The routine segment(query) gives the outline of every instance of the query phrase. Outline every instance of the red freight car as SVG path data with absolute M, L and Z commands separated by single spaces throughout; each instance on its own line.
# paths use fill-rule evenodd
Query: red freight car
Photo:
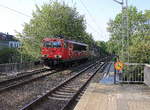
M 45 64 L 49 66 L 54 65 L 59 63 L 63 63 L 74 62 L 76 61 L 88 59 L 89 55 L 88 45 L 86 44 L 73 41 L 69 40 L 66 40 L 58 38 L 44 38 L 43 40 L 43 44 L 41 54 L 42 54 L 42 58 Z

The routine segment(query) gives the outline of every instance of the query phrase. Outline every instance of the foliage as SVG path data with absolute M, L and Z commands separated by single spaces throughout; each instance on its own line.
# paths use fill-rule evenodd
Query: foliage
M 54 37 L 58 35 L 63 35 L 65 39 L 67 39 L 74 40 L 82 42 L 87 43 L 90 45 L 91 45 L 95 42 L 94 41 L 91 34 L 89 34 L 85 31 L 86 27 L 85 23 L 84 16 L 80 15 L 79 14 L 76 10 L 76 8 L 72 8 L 68 6 L 65 3 L 53 2 L 49 4 L 45 4 L 41 7 L 36 6 L 36 10 L 37 11 L 33 12 L 33 16 L 29 23 L 25 23 L 23 31 L 20 35 L 22 39 L 23 45 L 22 49 L 23 47 L 24 54 L 27 54 L 34 58 L 39 58 L 40 56 L 40 48 L 42 39 L 46 37 Z
M 108 48 L 107 48 L 109 52 L 114 53 L 120 56 L 121 57 L 124 57 L 124 59 L 126 62 L 129 57 L 130 61 L 131 62 L 135 62 L 150 63 L 150 57 L 149 59 L 150 53 L 150 40 L 148 40 L 150 35 L 150 24 L 147 23 L 147 22 L 150 18 L 150 10 L 146 10 L 144 13 L 140 11 L 138 11 L 136 7 L 131 6 L 126 10 L 124 9 L 123 11 L 116 16 L 114 20 L 110 20 L 108 24 L 108 32 L 110 33 L 111 37 L 109 41 L 107 42 L 108 46 Z M 125 27 L 125 19 L 122 19 L 122 15 L 125 14 L 128 16 L 128 25 L 129 26 Z M 126 36 L 128 32 L 128 39 Z M 122 56 L 122 49 L 124 55 Z M 124 26 L 122 25 L 123 23 L 124 25 Z M 124 22 L 122 21 L 124 20 Z M 128 46 L 125 46 L 126 45 Z
M 19 53 L 17 49 L 13 48 L 4 48 L 0 50 L 1 51 L 0 54 L 0 63 L 4 63 L 13 62 L 17 62 L 18 61 L 17 56 Z
M 102 56 L 106 56 L 104 55 L 108 54 L 107 49 L 107 43 L 103 41 L 96 41 L 96 45 L 97 45 L 99 49 L 100 47 L 100 55 Z
M 131 45 L 128 49 L 128 50 L 130 54 L 131 57 L 132 55 L 131 62 L 149 63 L 150 63 L 150 41 L 148 40 L 141 40 L 140 38 L 138 39 L 134 39 L 133 45 Z M 143 39 L 149 38 L 150 40 L 150 36 L 145 36 L 145 38 Z

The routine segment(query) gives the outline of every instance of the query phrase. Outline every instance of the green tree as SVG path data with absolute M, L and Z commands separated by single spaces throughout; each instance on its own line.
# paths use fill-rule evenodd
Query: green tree
M 134 41 L 133 45 L 131 45 L 128 49 L 129 52 L 131 57 L 130 61 L 133 62 L 146 63 L 150 63 L 150 41 L 148 40 L 144 40 L 136 39 L 136 41 Z M 150 35 L 149 38 L 150 40 Z
M 76 8 L 72 8 L 67 5 L 64 3 L 53 2 L 49 4 L 44 4 L 44 5 L 40 7 L 36 6 L 36 10 L 37 11 L 33 12 L 33 16 L 29 23 L 25 23 L 23 31 L 24 32 L 20 35 L 22 38 L 23 45 L 22 49 L 24 54 L 27 54 L 36 59 L 37 58 L 39 58 L 40 54 L 40 48 L 42 39 L 46 37 L 54 37 L 57 35 L 62 35 L 67 39 L 74 40 L 87 43 L 91 45 L 94 41 L 92 37 L 93 36 L 85 32 L 86 27 L 85 23 L 84 16 L 80 15 L 79 14 L 76 10 Z
M 103 41 L 96 41 L 97 48 L 99 48 L 100 55 L 103 56 L 107 55 L 108 54 L 107 49 L 107 43 Z
M 110 33 L 111 37 L 109 41 L 108 42 L 108 48 L 109 52 L 114 53 L 120 56 L 121 56 L 122 51 L 123 49 L 124 53 L 129 53 L 129 55 L 125 55 L 123 56 L 125 61 L 127 61 L 127 57 L 129 57 L 131 62 L 140 62 L 145 63 L 149 62 L 149 54 L 150 44 L 150 40 L 145 40 L 148 39 L 149 39 L 150 31 L 150 24 L 146 23 L 150 18 L 150 11 L 148 10 L 147 10 L 143 13 L 142 11 L 138 11 L 136 7 L 132 7 L 132 6 L 125 10 L 124 10 L 116 16 L 114 20 L 110 20 L 108 24 L 108 32 Z M 125 36 L 125 38 L 122 38 L 122 34 L 126 34 L 127 32 L 127 28 L 122 27 L 122 14 L 127 14 L 128 18 L 128 31 L 129 35 L 128 36 L 128 40 Z M 123 46 L 123 44 L 125 45 L 129 45 L 127 47 Z
M 108 27 L 107 29 L 111 36 L 110 40 L 109 40 L 114 47 L 111 48 L 116 48 L 112 50 L 114 50 L 119 54 L 121 50 L 122 46 L 122 34 L 126 34 L 127 32 L 127 28 L 126 28 L 125 29 L 122 25 L 123 22 L 122 17 L 123 14 L 127 14 L 128 18 L 128 25 L 127 27 L 128 27 L 129 35 L 128 37 L 129 41 L 128 43 L 130 44 L 131 43 L 130 40 L 133 35 L 140 31 L 141 27 L 140 29 L 141 23 L 142 25 L 144 21 L 143 16 L 141 10 L 139 13 L 136 8 L 137 7 L 131 7 L 133 6 L 129 7 L 126 11 L 124 8 L 123 12 L 122 12 L 118 14 L 117 15 L 114 20 L 110 20 L 108 23 Z

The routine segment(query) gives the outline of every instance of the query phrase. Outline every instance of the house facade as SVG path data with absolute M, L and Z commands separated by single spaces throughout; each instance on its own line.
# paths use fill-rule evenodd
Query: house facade
M 3 33 L 0 33 L 0 49 L 7 48 L 19 48 L 21 45 L 20 41 L 15 39 L 15 37 L 11 35 Z

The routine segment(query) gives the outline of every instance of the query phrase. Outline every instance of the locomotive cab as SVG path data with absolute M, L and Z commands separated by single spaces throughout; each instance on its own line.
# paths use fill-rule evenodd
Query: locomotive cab
M 45 57 L 51 59 L 57 59 L 62 58 L 62 48 L 61 50 L 62 46 L 62 42 L 55 39 L 53 40 L 47 41 L 43 41 L 42 53 L 42 57 Z
M 43 40 L 43 44 L 41 53 L 42 55 L 42 59 L 44 62 L 44 64 L 50 66 L 51 65 L 55 65 L 56 63 L 56 62 L 60 61 L 63 56 L 62 51 L 63 44 L 61 39 L 53 38 L 54 39 L 50 38 L 47 38 Z
M 87 45 L 83 43 L 75 42 L 70 40 L 66 40 L 58 38 L 44 38 L 43 41 L 43 45 L 41 50 L 42 50 L 41 52 L 42 56 L 42 60 L 43 60 L 45 65 L 52 66 L 56 64 L 60 64 L 61 62 L 61 64 L 65 63 L 65 64 L 78 61 L 80 60 L 87 59 L 88 57 L 88 45 Z

